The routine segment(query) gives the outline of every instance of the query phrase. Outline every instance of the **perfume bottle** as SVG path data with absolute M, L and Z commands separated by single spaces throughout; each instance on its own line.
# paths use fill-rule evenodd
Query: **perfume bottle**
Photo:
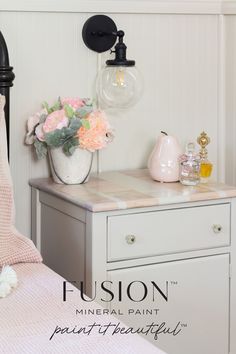
M 193 142 L 189 142 L 186 146 L 186 150 L 185 154 L 181 155 L 180 160 L 180 182 L 184 185 L 192 186 L 197 185 L 200 181 L 200 160 L 196 153 L 195 152 L 195 143 Z
M 206 148 L 206 146 L 210 143 L 210 139 L 205 132 L 202 132 L 198 138 L 197 139 L 198 144 L 201 146 L 200 153 L 199 151 L 200 161 L 200 179 L 201 183 L 207 183 L 212 173 L 213 165 L 208 159 L 208 152 Z

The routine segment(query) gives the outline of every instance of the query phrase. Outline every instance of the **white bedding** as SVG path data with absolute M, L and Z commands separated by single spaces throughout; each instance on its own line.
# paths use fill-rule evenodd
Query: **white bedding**
M 86 315 L 76 314 L 76 310 L 97 308 L 101 307 L 92 302 L 87 303 L 81 300 L 78 289 L 78 297 L 73 294 L 73 301 L 69 300 L 66 302 L 62 302 L 62 287 L 63 279 L 43 264 L 24 264 L 16 264 L 14 268 L 18 275 L 19 281 L 19 286 L 6 298 L 0 300 L 0 353 L 8 354 L 15 353 L 23 354 L 46 353 L 116 354 L 150 354 L 154 353 L 159 354 L 164 354 L 162 352 L 147 341 L 135 334 L 112 334 L 115 327 L 120 321 L 109 315 Z M 77 331 L 83 326 L 87 332 L 95 322 L 96 326 L 92 328 L 90 335 L 81 333 L 73 334 L 61 333 L 62 329 L 68 327 L 70 332 L 76 326 Z M 109 323 L 115 326 L 109 326 L 105 335 L 98 333 L 98 328 L 103 332 Z M 49 340 L 56 328 L 59 333 L 56 334 Z M 123 327 L 122 323 L 118 327 Z

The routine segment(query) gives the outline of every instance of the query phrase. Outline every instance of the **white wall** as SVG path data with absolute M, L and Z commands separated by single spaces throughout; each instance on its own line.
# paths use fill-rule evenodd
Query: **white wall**
M 183 145 L 188 139 L 195 139 L 203 129 L 207 131 L 212 140 L 209 150 L 210 159 L 214 162 L 214 176 L 222 180 L 224 176 L 224 53 L 224 19 L 221 1 L 124 1 L 75 1 L 71 0 L 47 1 L 0 1 L 0 28 L 7 41 L 11 60 L 16 76 L 14 87 L 11 92 L 11 165 L 15 189 L 17 217 L 17 225 L 23 233 L 30 236 L 30 190 L 28 184 L 30 178 L 49 175 L 46 161 L 41 162 L 35 161 L 29 147 L 24 146 L 25 123 L 29 115 L 38 110 L 42 101 L 47 100 L 51 102 L 59 96 L 92 96 L 93 84 L 99 62 L 97 54 L 90 51 L 84 46 L 81 36 L 81 29 L 86 19 L 94 13 L 102 12 L 110 15 L 121 29 L 125 30 L 129 57 L 136 60 L 137 64 L 145 79 L 145 91 L 142 99 L 133 109 L 109 117 L 116 131 L 116 138 L 112 145 L 100 154 L 102 170 L 123 169 L 145 167 L 151 150 L 161 129 L 176 135 Z M 226 12 L 232 4 L 227 2 Z M 100 59 L 105 60 L 106 54 Z
M 226 171 L 226 179 L 228 184 L 236 185 L 236 15 L 227 16 L 225 25 L 226 39 L 226 162 L 227 166 Z

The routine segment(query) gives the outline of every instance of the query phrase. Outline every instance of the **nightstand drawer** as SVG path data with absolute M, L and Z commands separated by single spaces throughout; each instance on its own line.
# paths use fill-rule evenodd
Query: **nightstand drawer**
M 219 247 L 230 245 L 230 203 L 224 204 L 185 208 L 133 214 L 114 216 L 108 217 L 108 261 L 113 261 L 172 253 Z

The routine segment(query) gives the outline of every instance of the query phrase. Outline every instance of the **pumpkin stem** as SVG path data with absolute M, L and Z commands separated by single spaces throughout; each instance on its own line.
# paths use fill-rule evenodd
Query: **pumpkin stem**
M 162 131 L 161 132 L 161 133 L 167 136 L 169 135 L 165 132 L 163 131 Z

